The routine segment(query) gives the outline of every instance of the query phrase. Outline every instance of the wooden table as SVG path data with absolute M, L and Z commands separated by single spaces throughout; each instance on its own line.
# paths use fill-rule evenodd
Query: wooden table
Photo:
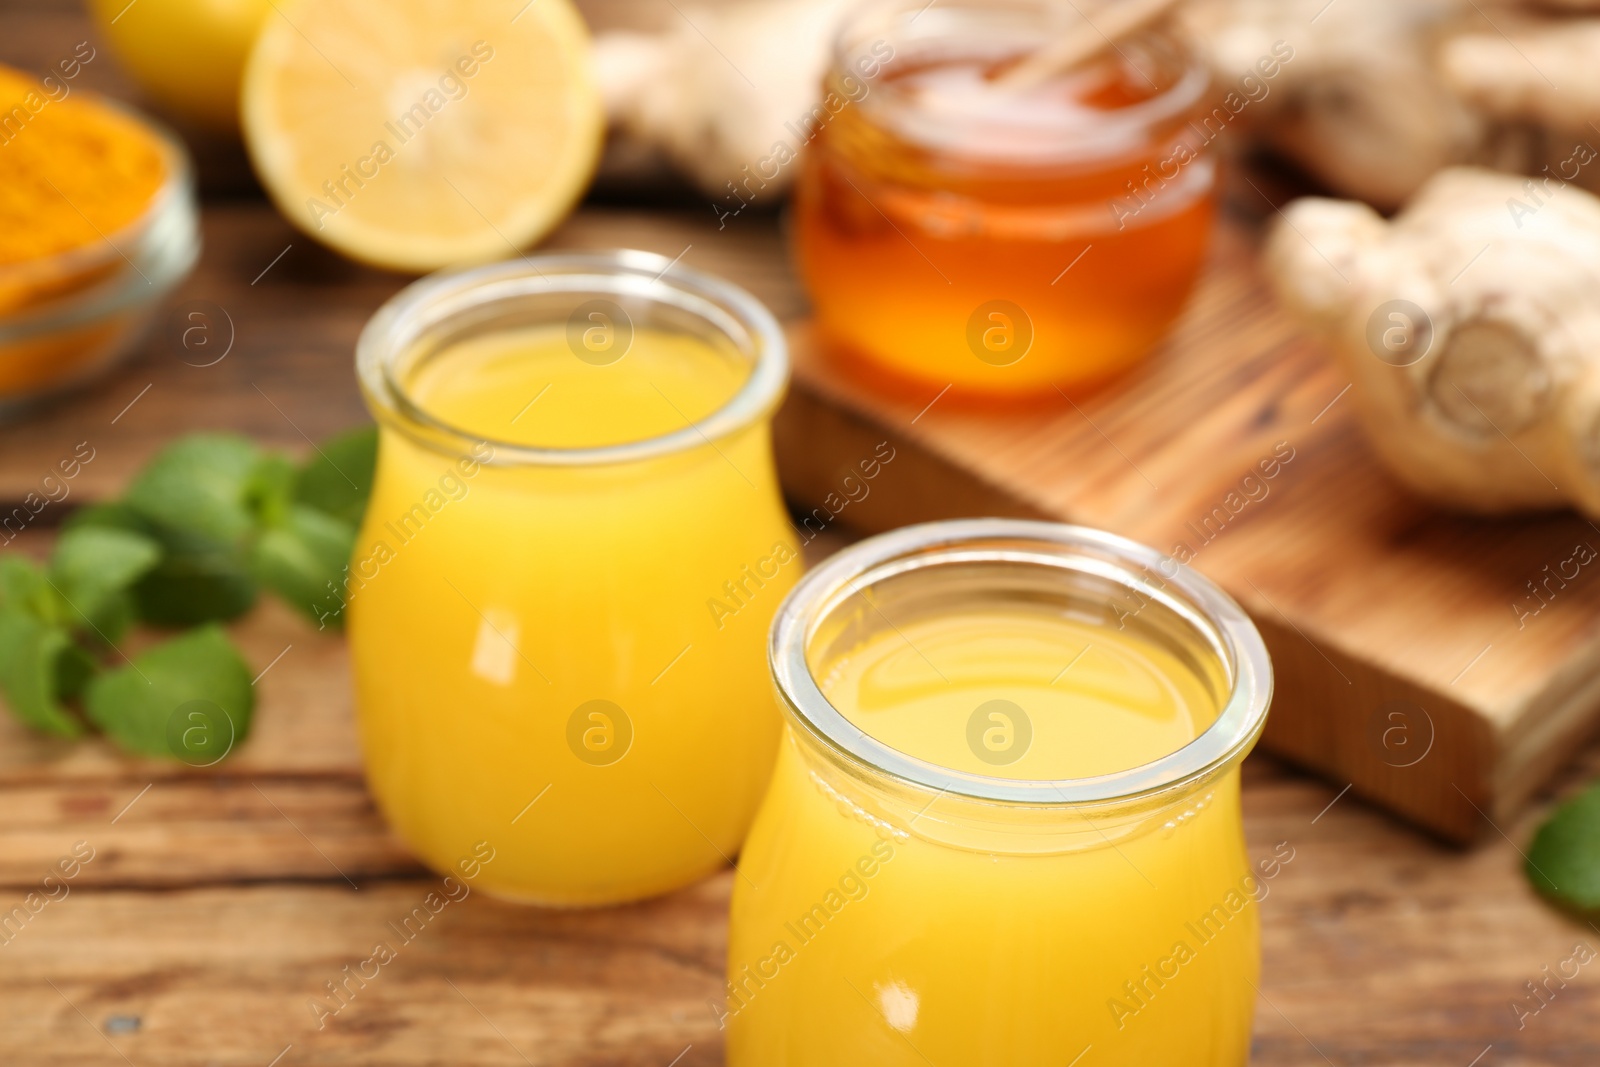
M 520 1065 L 705 1065 L 721 1063 L 720 1038 L 707 1003 L 720 994 L 731 872 L 654 903 L 596 912 L 543 912 L 474 896 L 451 906 L 320 1031 L 310 1004 L 436 884 L 385 831 L 361 782 L 343 646 L 269 604 L 235 632 L 261 677 L 256 732 L 241 750 L 211 771 L 123 759 L 101 744 L 42 741 L 0 717 L 0 910 L 17 905 L 79 841 L 95 857 L 0 950 L 0 1063 L 24 1065 Z M 1245 764 L 1248 848 L 1259 859 L 1286 841 L 1295 853 L 1262 906 L 1265 960 L 1253 1062 L 1259 1067 L 1590 1065 L 1600 1062 L 1600 968 L 1588 967 L 1520 1028 L 1513 1004 L 1537 1007 L 1525 987 L 1585 942 L 1600 948 L 1600 930 L 1545 908 L 1523 882 L 1519 852 L 1537 815 L 1497 828 L 1483 848 L 1459 853 L 1417 834 L 1342 792 L 1258 754 Z M 206 369 L 186 365 L 159 332 L 133 361 L 81 394 L 0 430 L 0 500 L 13 500 L 80 440 L 96 448 L 69 503 L 110 494 L 165 440 L 192 429 L 233 429 L 292 450 L 364 418 L 350 368 L 353 342 L 365 318 L 405 280 L 352 266 L 309 243 L 254 197 L 209 203 L 203 264 L 172 305 L 206 299 L 228 310 L 236 335 L 228 357 Z M 719 233 L 710 210 L 667 212 L 588 207 L 554 236 L 552 247 L 637 245 L 740 280 L 791 322 L 804 311 L 773 219 L 746 215 Z M 0 2 L 0 57 L 22 60 L 83 36 L 76 13 Z M 62 509 L 54 506 L 8 550 L 44 552 Z M 1600 769 L 1597 751 L 1560 783 L 1564 791 Z
M 0 952 L 0 1063 L 221 1065 L 370 1064 L 649 1065 L 720 1063 L 720 1039 L 707 1004 L 719 991 L 731 873 L 651 904 L 598 912 L 539 912 L 475 896 L 451 907 L 320 1032 L 309 1004 L 435 884 L 386 832 L 361 785 L 343 644 L 269 605 L 237 629 L 262 680 L 255 736 L 213 772 L 122 759 L 97 743 L 46 742 L 0 720 L 0 904 L 9 909 L 79 840 L 96 850 L 63 899 L 48 904 Z M 1245 803 L 1250 852 L 1260 858 L 1286 840 L 1296 853 L 1263 905 L 1266 966 L 1255 1041 L 1257 1065 L 1379 1064 L 1465 1067 L 1491 1044 L 1480 1065 L 1592 1064 L 1600 1060 L 1600 971 L 1586 970 L 1520 1031 L 1511 1005 L 1582 939 L 1600 948 L 1600 932 L 1542 906 L 1523 882 L 1517 849 L 1532 827 L 1527 819 L 1467 854 L 1436 844 L 1335 789 L 1258 755 L 1247 761 Z M 77 500 L 110 492 L 161 443 L 184 430 L 234 428 L 291 449 L 364 418 L 351 373 L 352 343 L 367 315 L 405 280 L 353 267 L 303 240 L 261 202 L 210 205 L 204 262 L 175 303 L 206 298 L 229 310 L 238 336 L 228 357 L 207 369 L 185 365 L 159 335 L 128 365 L 77 397 L 0 430 L 0 483 L 8 492 L 83 439 L 97 451 L 73 489 Z M 719 234 L 710 215 L 587 208 L 555 235 L 552 247 L 638 245 L 744 281 L 786 319 L 802 310 L 773 219 L 750 219 Z M 19 539 L 18 546 L 43 551 L 48 530 Z

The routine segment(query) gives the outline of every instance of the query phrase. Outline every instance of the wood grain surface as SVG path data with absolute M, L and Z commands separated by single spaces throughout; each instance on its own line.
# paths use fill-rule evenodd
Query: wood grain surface
M 99 744 L 43 741 L 0 717 L 0 913 L 24 902 L 59 858 L 92 848 L 68 889 L 0 942 L 0 1063 L 25 1067 L 235 1067 L 484 1065 L 702 1067 L 723 1062 L 709 1001 L 720 988 L 731 872 L 649 904 L 587 912 L 545 912 L 474 895 L 447 908 L 321 1028 L 311 1004 L 437 884 L 385 830 L 362 786 L 343 643 L 268 605 L 233 629 L 259 679 L 255 732 L 228 760 L 208 770 L 128 759 Z M 1600 930 L 1542 905 L 1522 880 L 1520 852 L 1539 812 L 1600 768 L 1593 748 L 1519 817 L 1487 823 L 1483 847 L 1459 852 L 1404 826 L 1337 782 L 1329 786 L 1261 753 L 1246 761 L 1244 801 L 1248 849 L 1258 859 L 1286 841 L 1295 852 L 1262 905 L 1265 961 L 1252 1062 L 1259 1067 L 1586 1067 L 1600 1061 L 1600 973 L 1588 967 L 1520 1026 L 1513 1004 L 1536 1007 L 1525 985 L 1568 957 L 1577 941 L 1600 948 Z M 0 428 L 0 499 L 15 500 L 80 440 L 97 449 L 66 501 L 2 551 L 46 552 L 64 507 L 111 493 L 166 440 L 193 429 L 235 429 L 290 449 L 365 419 L 350 370 L 353 341 L 367 315 L 407 280 L 352 266 L 306 242 L 257 199 L 210 200 L 202 265 L 168 310 L 202 299 L 223 307 L 235 326 L 235 347 L 215 366 L 194 368 L 159 330 L 128 364 L 77 394 Z M 628 245 L 662 252 L 747 285 L 798 330 L 805 309 L 784 255 L 778 219 L 746 215 L 719 232 L 711 211 L 692 206 L 679 214 L 587 207 L 554 237 L 551 247 Z M 0 61 L 28 62 L 84 35 L 75 4 L 0 0 Z M 1365 511 L 1362 494 L 1380 493 L 1350 427 L 1323 418 L 1306 437 L 1329 436 L 1295 477 L 1333 479 L 1332 504 Z M 928 449 L 896 468 L 896 494 L 958 494 L 963 510 L 1027 509 L 984 481 L 950 481 L 950 460 Z M 1303 362 L 1258 365 L 1268 389 L 1247 401 L 1219 388 L 1214 404 L 1274 402 L 1306 419 L 1335 385 Z M 823 427 L 868 433 L 877 422 L 832 401 L 806 376 L 780 429 L 802 445 Z M 1475 536 L 1470 526 L 1416 508 L 1387 533 L 1426 574 L 1429 556 Z M 1518 552 L 1535 554 L 1568 534 L 1558 518 L 1507 530 Z M 1130 509 L 1137 497 L 1086 444 L 1064 461 L 1085 464 Z M 1300 578 L 1333 603 L 1347 595 L 1320 557 L 1303 557 Z M 1159 429 L 1130 416 L 1100 426 L 1124 450 Z M 1182 470 L 1152 463 L 1146 472 L 1172 492 L 1193 493 Z M 1519 554 L 1485 564 L 1480 581 L 1509 580 L 1527 560 Z M 1203 459 L 1219 468 L 1252 454 L 1242 441 Z M 796 477 L 826 479 L 828 467 L 791 465 Z M 874 523 L 867 505 L 839 522 Z M 1396 564 L 1396 596 L 1411 587 Z M 1368 475 L 1338 480 L 1347 465 Z
M 730 873 L 660 901 L 602 912 L 546 913 L 475 896 L 449 908 L 321 1030 L 309 1003 L 434 884 L 383 828 L 361 783 L 343 644 L 268 605 L 235 629 L 260 679 L 257 730 L 235 755 L 209 771 L 124 759 L 100 744 L 44 742 L 0 718 L 0 904 L 8 908 L 39 887 L 47 868 L 83 840 L 96 850 L 64 899 L 47 904 L 0 952 L 0 1063 L 248 1065 L 344 1064 L 631 1065 L 719 1064 L 720 1040 L 706 1002 L 718 992 Z M 1509 1065 L 1591 1065 L 1600 1054 L 1600 981 L 1585 971 L 1520 1030 L 1512 1006 L 1581 940 L 1600 948 L 1600 930 L 1546 908 L 1527 888 L 1519 868 L 1533 813 L 1488 829 L 1485 847 L 1460 853 L 1406 828 L 1357 798 L 1258 754 L 1246 762 L 1246 834 L 1254 857 L 1287 840 L 1296 852 L 1262 907 L 1266 956 L 1254 1060 L 1258 1067 L 1377 1064 L 1453 1067 Z M 175 303 L 202 296 L 226 307 L 238 325 L 238 345 L 223 362 L 201 370 L 182 363 L 158 335 L 134 360 L 85 392 L 0 430 L 0 483 L 13 494 L 34 468 L 87 434 L 100 450 L 76 483 L 83 500 L 115 491 L 132 469 L 170 437 L 195 428 L 239 428 L 290 449 L 363 418 L 350 369 L 352 344 L 365 316 L 405 280 L 352 268 L 301 242 L 263 204 L 237 203 L 207 209 L 205 262 Z M 708 212 L 677 215 L 585 209 L 553 239 L 553 247 L 634 244 L 743 281 L 792 323 L 803 313 L 774 220 L 718 234 Z M 6 550 L 45 551 L 51 534 L 42 528 Z M 249 282 L 288 244 L 295 247 L 253 286 Z M 937 489 L 909 464 L 901 477 Z

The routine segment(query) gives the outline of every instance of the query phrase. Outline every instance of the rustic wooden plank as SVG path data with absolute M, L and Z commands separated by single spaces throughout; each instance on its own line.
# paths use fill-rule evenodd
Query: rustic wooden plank
M 0 1058 L 20 1063 L 48 1048 L 50 1063 L 85 1067 L 120 1061 L 107 1042 L 135 1064 L 244 1065 L 327 1063 L 405 1064 L 618 1064 L 663 1067 L 692 1043 L 680 1066 L 719 1063 L 715 1023 L 705 1003 L 719 989 L 729 877 L 725 875 L 658 903 L 601 912 L 545 912 L 470 895 L 411 928 L 408 943 L 394 929 L 441 884 L 435 879 L 369 885 L 362 888 L 282 886 L 148 893 L 81 890 L 47 907 L 3 949 L 9 956 L 0 983 L 8 995 L 0 1009 Z M 324 983 L 345 980 L 344 968 L 370 959 L 379 940 L 392 946 L 396 954 L 363 989 L 352 981 L 349 1004 L 328 1020 L 308 1007 L 314 997 L 337 1007 Z M 104 1033 L 110 1017 L 140 1020 L 135 1034 Z
M 182 886 L 240 882 L 345 879 L 359 885 L 374 877 L 416 876 L 423 868 L 388 831 L 360 779 L 237 778 L 217 775 L 202 778 L 154 780 L 143 784 L 86 782 L 0 789 L 0 800 L 10 819 L 0 839 L 0 885 L 24 890 L 37 885 L 73 844 L 83 841 L 95 850 L 95 858 L 83 867 L 73 885 Z
M 0 1062 L 29 1062 L 48 1051 L 49 1062 L 74 1067 L 118 1062 L 107 1041 L 136 1064 L 266 1064 L 288 1047 L 281 1064 L 637 1065 L 661 1067 L 688 1048 L 680 1064 L 720 1064 L 720 1040 L 706 1004 L 720 989 L 730 871 L 656 902 L 599 911 L 548 911 L 501 903 L 477 893 L 448 906 L 320 1031 L 308 1002 L 381 940 L 398 941 L 391 928 L 439 884 L 432 878 L 342 883 L 142 891 L 81 886 L 45 907 L 0 950 Z M 1600 1057 L 1599 987 L 1586 969 L 1520 1030 L 1512 1002 L 1536 1006 L 1523 985 L 1569 956 L 1576 941 L 1600 946 L 1600 933 L 1537 903 L 1519 874 L 1520 858 L 1507 840 L 1470 852 L 1453 851 L 1406 830 L 1354 797 L 1295 775 L 1270 758 L 1252 758 L 1246 767 L 1245 810 L 1249 853 L 1264 858 L 1282 841 L 1294 850 L 1262 906 L 1265 963 L 1253 1061 L 1259 1067 L 1378 1063 L 1417 1067 L 1464 1067 L 1492 1044 L 1486 1063 L 1577 1066 Z M 104 1033 L 111 1018 L 137 1021 L 137 1031 Z M 1506 830 L 1520 841 L 1527 820 Z

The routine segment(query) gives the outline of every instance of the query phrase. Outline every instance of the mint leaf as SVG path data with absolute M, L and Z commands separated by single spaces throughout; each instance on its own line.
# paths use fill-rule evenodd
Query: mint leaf
M 82 693 L 87 683 L 98 671 L 99 664 L 96 658 L 74 642 L 62 652 L 56 662 L 55 680 L 58 700 L 63 701 L 76 700 Z
M 294 500 L 355 526 L 360 526 L 373 485 L 377 451 L 377 431 L 375 426 L 368 425 L 347 432 L 324 442 L 299 471 L 294 488 Z
M 61 533 L 90 528 L 97 530 L 124 530 L 149 537 L 155 537 L 155 527 L 124 501 L 104 501 L 72 511 L 61 524 Z
M 214 624 L 177 637 L 138 656 L 132 664 L 97 676 L 88 684 L 84 702 L 89 718 L 120 746 L 138 754 L 173 757 L 198 765 L 217 761 L 243 739 L 249 730 L 254 696 L 249 671 L 235 647 Z
M 264 452 L 248 478 L 245 488 L 246 502 L 257 523 L 270 526 L 282 524 L 286 519 L 293 495 L 298 472 L 289 457 L 282 452 Z
M 216 544 L 215 540 L 185 529 L 160 526 L 146 519 L 126 502 L 110 502 L 91 506 L 74 513 L 64 526 L 68 532 L 87 527 L 120 529 L 142 534 L 153 540 L 161 549 L 161 560 L 132 587 L 133 602 L 138 617 L 157 626 L 181 627 L 232 619 L 253 607 L 258 592 L 235 547 Z M 244 484 L 248 494 L 249 477 Z
M 75 673 L 83 667 L 82 652 L 75 649 L 65 628 L 10 607 L 0 610 L 0 692 L 14 715 L 33 728 L 60 736 L 73 737 L 83 733 L 83 725 L 60 704 L 61 691 L 79 681 Z
M 256 603 L 257 585 L 232 552 L 190 544 L 176 549 L 169 547 L 159 564 L 133 588 L 133 598 L 139 617 L 156 626 L 185 627 L 209 622 L 230 620 L 244 614 Z
M 121 501 L 107 501 L 86 506 L 70 513 L 62 523 L 63 533 L 87 527 L 119 529 L 137 533 L 148 533 L 151 527 L 133 508 Z
M 108 643 L 115 641 L 131 621 L 132 607 L 127 591 L 132 584 L 156 565 L 162 554 L 158 543 L 143 534 L 105 526 L 83 525 L 61 533 L 51 557 L 49 579 L 55 591 L 65 600 L 75 627 L 88 629 Z
M 14 552 L 0 553 L 0 608 L 28 613 L 42 619 L 51 618 L 57 602 L 39 566 L 32 560 Z
M 207 435 L 181 437 L 158 454 L 137 476 L 125 495 L 125 504 L 142 518 L 168 530 L 180 530 L 219 545 L 237 545 L 256 524 L 250 505 L 251 482 L 261 458 L 261 450 L 248 439 L 232 435 Z
M 254 605 L 259 581 L 314 621 L 338 623 L 343 604 L 338 592 L 373 482 L 377 443 L 376 428 L 368 425 L 330 439 L 298 469 L 282 452 L 263 451 L 245 438 L 228 435 L 195 435 L 172 442 L 135 479 L 123 501 L 85 508 L 69 521 L 68 532 L 86 528 L 118 530 L 148 539 L 159 548 L 159 558 L 140 572 L 131 590 L 132 608 L 143 620 L 159 625 L 182 626 L 234 618 Z M 85 600 L 100 602 L 100 593 L 62 587 L 62 594 L 110 639 L 126 625 L 126 610 L 118 614 L 116 598 L 105 593 L 103 610 Z M 80 612 L 62 608 L 58 613 L 76 624 Z M 53 599 L 42 595 L 40 611 L 49 613 Z
M 264 531 L 254 545 L 251 557 L 252 572 L 261 583 L 274 591 L 290 605 L 320 624 L 340 625 L 343 604 L 338 592 L 342 587 L 344 572 L 354 548 L 355 530 L 353 526 L 306 506 L 294 505 L 284 525 Z
M 1539 829 L 1528 851 L 1525 869 L 1528 878 L 1540 892 L 1560 903 L 1580 911 L 1600 911 L 1600 782 L 1561 805 Z
M 124 589 L 153 566 L 160 556 L 160 548 L 150 537 L 127 530 L 89 525 L 65 531 L 58 538 L 51 557 L 51 577 L 65 592 L 89 597 L 105 589 L 117 590 Z

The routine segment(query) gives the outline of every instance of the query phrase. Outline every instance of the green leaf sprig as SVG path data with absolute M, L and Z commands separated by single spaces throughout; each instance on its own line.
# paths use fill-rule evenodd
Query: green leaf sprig
M 325 442 L 304 465 L 238 436 L 205 434 L 180 438 L 155 457 L 134 479 L 121 499 L 84 508 L 69 519 L 45 565 L 15 554 L 0 554 L 0 696 L 18 718 L 34 729 L 64 737 L 80 736 L 93 726 L 129 752 L 167 756 L 201 766 L 221 758 L 248 732 L 254 701 L 249 668 L 217 623 L 238 617 L 254 605 L 263 586 L 320 626 L 342 626 L 341 584 L 372 483 L 376 452 L 376 431 L 367 426 Z M 126 661 L 115 646 L 130 627 L 137 623 L 190 629 Z
M 1600 783 L 1596 783 L 1559 806 L 1537 831 L 1526 855 L 1525 872 L 1536 889 L 1556 903 L 1572 911 L 1583 913 L 1600 913 Z

